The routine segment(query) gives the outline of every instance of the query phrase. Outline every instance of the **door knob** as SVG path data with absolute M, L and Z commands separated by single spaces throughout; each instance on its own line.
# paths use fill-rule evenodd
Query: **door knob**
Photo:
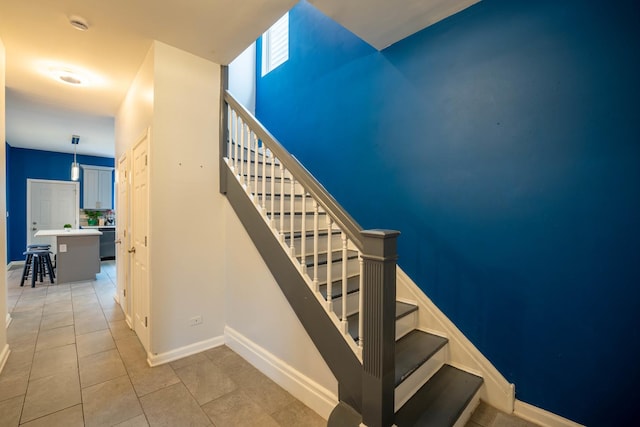
M 132 247 L 129 251 L 128 249 L 128 253 L 135 253 L 136 251 L 135 247 Z
M 36 227 L 32 227 L 32 231 L 36 231 L 38 229 Z
M 121 242 L 122 244 L 121 239 L 117 239 L 119 240 L 115 240 L 114 243 L 117 244 L 121 244 Z

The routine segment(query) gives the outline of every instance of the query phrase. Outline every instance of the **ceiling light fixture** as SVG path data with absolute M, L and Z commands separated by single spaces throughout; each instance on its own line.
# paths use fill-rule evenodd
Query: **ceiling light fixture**
M 50 72 L 55 79 L 64 83 L 76 86 L 80 86 L 88 84 L 88 79 L 84 76 L 76 72 L 69 69 L 51 69 Z
M 71 26 L 81 31 L 86 31 L 90 28 L 87 22 L 84 18 L 77 16 L 72 16 L 69 18 L 69 22 Z
M 76 135 L 72 135 L 72 143 L 74 147 L 74 158 L 71 169 L 71 180 L 74 181 L 78 181 L 79 179 L 80 172 L 76 157 L 76 148 L 79 143 L 79 141 L 80 137 Z

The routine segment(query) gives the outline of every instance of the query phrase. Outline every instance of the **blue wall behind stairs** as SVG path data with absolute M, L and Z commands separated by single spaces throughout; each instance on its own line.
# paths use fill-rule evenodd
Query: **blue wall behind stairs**
M 290 14 L 290 60 L 263 78 L 257 73 L 257 116 L 364 227 L 400 229 L 399 264 L 516 387 L 517 398 L 587 425 L 623 425 L 635 410 L 640 368 L 637 362 L 640 343 L 640 55 L 639 7 L 632 1 L 486 0 L 379 53 L 303 1 Z
M 40 179 L 70 181 L 70 170 L 73 159 L 73 154 L 18 148 L 6 144 L 7 152 L 7 208 L 9 215 L 7 222 L 7 261 L 24 260 L 23 252 L 26 246 L 26 213 L 27 203 L 26 199 L 27 185 L 27 178 Z M 77 155 L 77 163 L 97 166 L 114 167 L 114 158 L 81 155 Z M 82 182 L 80 188 L 80 206 L 82 206 Z

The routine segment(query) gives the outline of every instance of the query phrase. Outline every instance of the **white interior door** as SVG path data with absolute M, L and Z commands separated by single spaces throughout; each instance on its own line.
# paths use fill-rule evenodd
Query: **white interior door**
M 129 199 L 130 187 L 130 173 L 129 154 L 123 154 L 118 162 L 116 189 L 116 266 L 118 296 L 120 304 L 125 314 L 127 323 L 133 328 L 131 301 L 130 297 L 132 293 L 130 275 L 130 257 L 127 251 L 130 247 L 130 232 L 131 228 L 130 221 Z
M 131 248 L 132 260 L 132 277 L 134 329 L 145 349 L 149 352 L 149 303 L 150 297 L 148 263 L 148 219 L 149 215 L 148 184 L 148 163 L 149 131 L 133 148 L 132 183 L 133 191 L 131 196 L 132 206 L 131 214 L 132 218 Z
M 54 237 L 35 237 L 34 234 L 39 230 L 62 229 L 65 224 L 71 224 L 74 228 L 78 228 L 79 212 L 79 183 L 70 181 L 54 181 L 27 179 L 28 202 L 27 211 L 27 245 L 39 243 L 52 245 L 52 249 L 55 253 Z

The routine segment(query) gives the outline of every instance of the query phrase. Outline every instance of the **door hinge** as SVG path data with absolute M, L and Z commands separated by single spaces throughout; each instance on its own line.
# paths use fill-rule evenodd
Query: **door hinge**
M 123 295 L 126 299 L 126 289 L 124 289 L 123 291 Z
M 148 164 L 148 155 L 145 155 L 145 166 L 149 165 Z
M 145 236 L 145 247 L 147 247 L 147 236 Z
M 148 327 L 148 318 L 149 317 L 145 316 L 145 327 Z

